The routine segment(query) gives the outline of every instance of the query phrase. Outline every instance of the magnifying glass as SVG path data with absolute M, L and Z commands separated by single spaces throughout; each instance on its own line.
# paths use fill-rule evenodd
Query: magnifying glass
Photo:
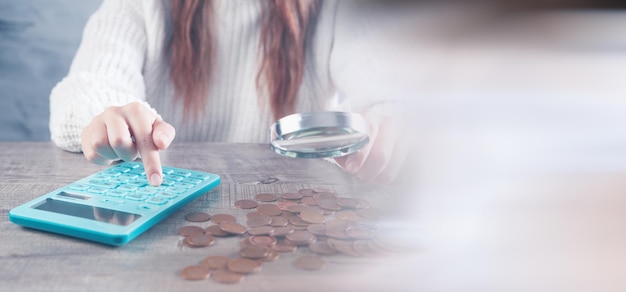
M 281 118 L 270 127 L 270 148 L 275 152 L 284 156 L 296 158 L 316 158 L 339 157 L 351 154 L 363 148 L 369 141 L 369 125 L 363 116 L 354 113 L 340 112 L 311 112 L 294 114 Z

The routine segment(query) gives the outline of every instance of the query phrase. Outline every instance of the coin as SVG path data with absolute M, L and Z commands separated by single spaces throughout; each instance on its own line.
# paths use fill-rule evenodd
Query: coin
M 319 187 L 315 188 L 314 189 L 315 193 L 327 193 L 334 194 L 335 192 L 335 191 L 329 188 Z
M 346 230 L 346 234 L 350 237 L 354 239 L 372 239 L 374 236 L 374 232 L 367 228 L 360 226 L 348 226 Z
M 263 262 L 269 262 L 277 260 L 279 258 L 279 254 L 277 251 L 270 249 L 270 253 L 265 258 L 257 259 Z
M 279 198 L 276 195 L 267 193 L 260 193 L 255 196 L 255 198 L 256 200 L 262 202 L 272 202 L 277 200 Z
M 315 194 L 315 190 L 311 189 L 301 189 L 297 192 L 299 193 L 305 197 L 309 197 L 314 195 Z
M 241 258 L 233 259 L 227 262 L 227 266 L 228 270 L 236 273 L 247 274 L 257 272 L 261 270 L 261 264 L 257 261 L 249 259 Z
M 287 206 L 286 211 L 287 211 L 298 214 L 299 213 L 304 209 L 309 207 L 304 205 L 298 204 L 293 204 L 295 205 L 291 205 Z
M 276 205 L 270 204 L 259 204 L 257 207 L 257 211 L 262 214 L 268 216 L 276 216 L 281 214 L 282 212 Z
M 317 256 L 302 256 L 297 259 L 294 263 L 296 267 L 301 269 L 308 270 L 319 270 L 323 268 L 325 264 L 325 262 L 321 257 Z
M 307 231 L 315 235 L 324 236 L 326 235 L 326 225 L 322 224 L 312 224 L 308 226 L 307 227 Z
M 211 217 L 211 222 L 218 224 L 229 222 L 231 222 L 231 223 L 236 221 L 236 219 L 234 216 L 227 214 L 217 214 L 212 216 Z
M 188 266 L 182 269 L 181 274 L 180 272 L 181 277 L 187 280 L 200 280 L 208 278 L 210 276 L 211 272 L 207 267 L 200 265 L 191 265 L 193 266 Z
M 297 193 L 283 193 L 282 195 L 281 193 L 281 198 L 287 200 L 298 200 L 303 198 L 303 194 Z
M 275 237 L 271 236 L 263 236 L 260 235 L 256 236 L 252 236 L 248 239 L 251 244 L 257 246 L 271 247 L 275 245 L 277 243 L 277 239 Z
M 341 206 L 338 205 L 335 199 L 327 198 L 320 198 L 322 199 L 318 199 L 318 206 L 323 209 L 333 211 L 337 211 L 341 210 Z
M 275 228 L 270 226 L 260 226 L 258 227 L 254 227 L 248 230 L 248 234 L 253 235 L 268 235 L 274 232 Z
M 294 231 L 294 232 L 285 236 L 286 239 L 293 243 L 297 245 L 307 245 L 315 241 L 316 241 L 316 236 L 313 234 L 307 231 Z
M 242 225 L 237 223 L 226 222 L 224 223 L 219 224 L 220 229 L 227 233 L 241 235 L 245 233 L 246 233 L 247 229 L 246 227 Z
M 315 197 L 318 201 L 322 199 L 329 199 L 336 200 L 337 198 L 337 197 L 334 193 L 328 192 L 318 192 L 314 194 L 314 199 Z
M 326 226 L 326 236 L 336 239 L 351 239 L 351 237 L 347 234 L 346 229 L 347 231 L 347 226 L 339 225 L 333 225 L 331 226 Z
M 317 242 L 310 243 L 308 247 L 313 252 L 317 254 L 324 255 L 331 255 L 337 253 L 337 251 L 333 248 L 325 241 L 315 241 Z
M 270 225 L 274 227 L 280 227 L 287 226 L 289 222 L 287 218 L 286 217 L 278 216 L 272 216 L 271 219 Z
M 223 269 L 225 268 L 227 263 L 227 262 L 231 259 L 225 256 L 210 256 L 206 258 L 205 258 L 202 263 L 207 267 L 212 270 L 216 270 Z
M 336 201 L 338 205 L 345 208 L 356 209 L 359 205 L 360 204 L 359 200 L 352 198 L 347 198 L 341 197 L 336 199 Z
M 359 198 L 356 198 L 356 200 L 360 203 L 357 205 L 357 209 L 361 209 L 368 208 L 370 207 L 370 203 L 367 200 Z
M 206 213 L 202 212 L 193 212 L 185 215 L 185 220 L 192 222 L 202 222 L 209 221 L 210 217 L 210 215 Z
M 235 207 L 242 209 L 253 209 L 257 207 L 258 205 L 259 204 L 255 201 L 251 200 L 239 200 L 234 202 Z
M 286 241 L 287 240 L 278 240 L 278 242 L 271 248 L 274 250 L 280 253 L 292 252 L 296 252 L 297 250 L 297 245 Z
M 329 246 L 344 254 L 351 256 L 357 257 L 361 255 L 353 248 L 353 242 L 344 240 L 328 239 L 327 242 Z
M 285 211 L 292 212 L 290 211 L 289 211 L 289 207 L 292 206 L 297 205 L 297 202 L 291 201 L 279 201 L 277 204 L 278 208 L 283 211 Z
M 376 208 L 366 208 L 364 209 L 358 209 L 356 212 L 358 215 L 364 218 L 371 219 L 380 219 L 381 216 L 382 218 L 382 211 Z
M 253 211 L 251 212 L 250 212 L 246 214 L 246 218 L 249 219 L 255 217 L 262 216 L 266 216 L 261 214 L 257 211 Z
M 343 210 L 335 213 L 335 217 L 342 220 L 346 220 L 351 221 L 356 220 L 361 218 L 355 211 L 351 210 Z
M 318 202 L 316 198 L 314 197 L 303 197 L 301 200 L 301 204 L 308 206 L 317 206 L 318 204 Z
M 261 215 L 256 217 L 248 218 L 248 219 L 246 223 L 249 227 L 257 227 L 269 225 L 272 221 L 273 220 L 271 216 L 265 215 Z
M 244 275 L 239 273 L 232 272 L 227 270 L 218 270 L 213 272 L 213 280 L 219 283 L 226 284 L 233 284 L 241 282 L 244 278 Z
M 268 254 L 270 249 L 268 247 L 255 245 L 250 245 L 252 246 L 246 246 L 241 248 L 239 255 L 244 258 L 253 259 L 257 259 L 266 257 Z M 252 243 L 249 238 L 250 243 Z
M 289 218 L 289 223 L 297 227 L 299 226 L 301 227 L 305 227 L 309 225 L 310 223 L 305 221 L 301 218 L 296 216 Z
M 189 246 L 194 247 L 203 247 L 212 245 L 215 241 L 215 239 L 213 236 L 206 234 L 195 234 L 189 236 L 185 238 L 184 242 Z
M 230 236 L 231 234 L 226 232 L 221 229 L 219 225 L 211 225 L 205 229 L 205 233 L 207 233 L 213 236 L 218 237 L 223 237 Z
M 307 207 L 308 208 L 303 208 L 300 213 L 300 218 L 304 221 L 310 223 L 316 224 L 320 224 L 324 222 L 325 221 L 325 217 L 323 213 L 313 208 Z
M 179 229 L 178 232 L 179 235 L 187 237 L 188 236 L 196 234 L 200 234 L 204 233 L 204 229 L 200 227 L 196 226 L 188 225 L 189 226 L 184 226 Z
M 381 253 L 376 250 L 372 247 L 371 241 L 367 240 L 357 240 L 353 242 L 353 249 L 358 253 L 363 256 L 372 257 L 381 255 Z
M 284 226 L 282 227 L 275 227 L 274 230 L 269 233 L 271 235 L 276 237 L 280 237 L 285 236 L 294 232 L 295 232 L 295 229 L 293 227 L 289 226 Z

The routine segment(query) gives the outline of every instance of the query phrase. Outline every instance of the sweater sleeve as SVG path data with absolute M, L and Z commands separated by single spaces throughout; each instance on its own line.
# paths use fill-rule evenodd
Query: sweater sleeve
M 142 13 L 142 2 L 138 0 L 105 0 L 102 5 L 89 20 L 84 30 L 82 40 L 67 76 L 53 88 L 50 97 L 50 120 L 49 124 L 52 141 L 59 147 L 65 150 L 75 152 L 81 151 L 81 131 L 97 115 L 103 112 L 107 107 L 124 105 L 136 101 L 142 103 L 154 111 L 145 101 L 145 87 L 142 72 L 146 48 L 146 38 L 144 21 Z

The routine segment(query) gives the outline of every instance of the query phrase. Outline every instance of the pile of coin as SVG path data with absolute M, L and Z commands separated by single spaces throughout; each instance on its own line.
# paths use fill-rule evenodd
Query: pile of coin
M 183 269 L 180 274 L 184 279 L 193 280 L 206 279 L 212 275 L 212 279 L 221 283 L 236 283 L 242 281 L 245 275 L 261 271 L 263 262 L 278 260 L 280 253 L 297 252 L 298 248 L 305 247 L 317 255 L 302 256 L 295 260 L 294 266 L 304 270 L 320 270 L 326 265 L 322 256 L 341 254 L 358 257 L 363 256 L 376 256 L 388 252 L 376 237 L 376 221 L 382 215 L 379 210 L 371 207 L 368 201 L 358 198 L 338 197 L 333 190 L 323 189 L 302 189 L 297 192 L 284 193 L 279 195 L 267 193 L 260 193 L 255 196 L 255 200 L 239 200 L 234 203 L 235 207 L 249 211 L 246 216 L 246 226 L 237 223 L 234 216 L 227 214 L 218 214 L 211 216 L 201 212 L 188 213 L 185 219 L 191 222 L 201 222 L 210 221 L 215 224 L 204 229 L 197 226 L 183 226 L 178 233 L 186 238 L 182 242 L 191 247 L 200 247 L 212 245 L 215 241 L 215 237 L 242 236 L 240 258 L 232 258 L 221 256 L 211 256 L 204 259 L 200 265 L 193 265 Z

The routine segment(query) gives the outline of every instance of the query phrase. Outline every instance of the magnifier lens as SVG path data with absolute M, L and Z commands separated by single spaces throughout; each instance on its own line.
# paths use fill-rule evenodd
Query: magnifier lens
M 358 151 L 369 142 L 368 127 L 367 123 L 363 117 L 357 114 L 341 112 L 315 112 L 290 115 L 281 119 L 271 126 L 270 132 L 271 148 L 277 153 L 285 156 L 297 158 L 320 158 L 344 156 Z

